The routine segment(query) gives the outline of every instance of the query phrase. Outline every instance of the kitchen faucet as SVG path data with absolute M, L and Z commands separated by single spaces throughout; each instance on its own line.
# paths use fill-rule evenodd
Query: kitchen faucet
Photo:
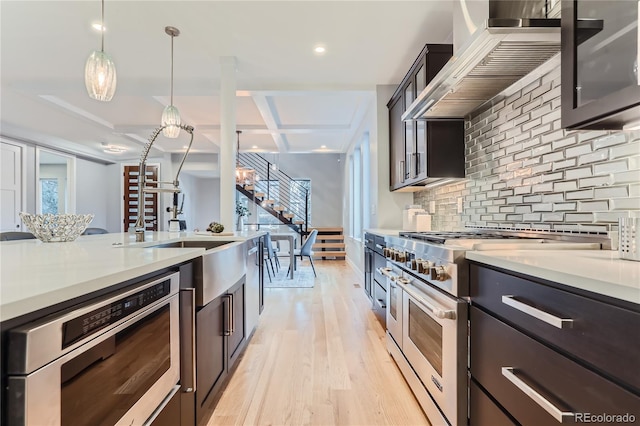
M 170 182 L 166 181 L 146 181 L 146 161 L 151 147 L 161 132 L 167 125 L 157 128 L 151 135 L 141 154 L 139 166 L 138 183 L 138 213 L 136 222 L 134 227 L 136 238 L 136 242 L 143 242 L 145 234 L 144 211 L 144 193 L 156 193 L 169 192 L 173 193 L 172 219 L 170 221 L 170 230 L 172 229 L 171 224 L 177 225 L 179 231 L 179 222 L 176 215 L 182 210 L 178 206 L 178 198 L 177 194 L 181 192 L 178 179 L 181 170 L 192 145 L 194 127 L 189 125 L 181 124 L 176 126 L 184 130 L 190 134 L 190 141 L 179 166 L 174 180 Z M 171 184 L 172 188 L 161 188 L 161 184 Z M 146 187 L 147 183 L 157 184 L 159 187 Z

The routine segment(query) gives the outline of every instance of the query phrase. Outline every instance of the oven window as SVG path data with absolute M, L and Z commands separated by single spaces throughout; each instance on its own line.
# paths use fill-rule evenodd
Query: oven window
M 397 321 L 397 309 L 398 303 L 402 303 L 399 297 L 400 295 L 398 288 L 395 284 L 390 284 L 389 288 L 390 296 L 389 311 L 393 319 Z
M 442 326 L 435 321 L 418 306 L 413 301 L 409 300 L 409 327 L 408 334 L 410 339 L 442 378 Z
M 63 364 L 61 368 L 61 424 L 70 426 L 85 425 L 114 425 L 148 390 L 170 367 L 170 311 L 167 305 L 94 347 Z

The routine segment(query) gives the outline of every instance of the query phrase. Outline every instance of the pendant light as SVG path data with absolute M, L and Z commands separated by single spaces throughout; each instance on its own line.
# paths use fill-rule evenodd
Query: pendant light
M 93 51 L 87 60 L 85 66 L 85 83 L 87 91 L 90 97 L 97 100 L 106 102 L 111 100 L 115 92 L 117 81 L 115 65 L 110 56 L 104 52 L 104 0 L 101 0 L 101 49 Z
M 178 138 L 180 131 L 180 127 L 181 121 L 179 111 L 173 104 L 173 71 L 174 67 L 173 62 L 173 56 L 174 37 L 179 36 L 180 32 L 177 28 L 170 26 L 165 27 L 165 31 L 171 38 L 171 71 L 170 94 L 170 105 L 166 106 L 163 112 L 161 122 L 163 126 L 167 126 L 163 131 L 163 135 L 168 138 Z
M 236 183 L 240 185 L 251 185 L 255 184 L 257 176 L 255 170 L 251 168 L 242 166 L 240 160 L 240 141 L 239 137 L 242 132 L 241 130 L 236 130 L 237 137 L 236 168 Z

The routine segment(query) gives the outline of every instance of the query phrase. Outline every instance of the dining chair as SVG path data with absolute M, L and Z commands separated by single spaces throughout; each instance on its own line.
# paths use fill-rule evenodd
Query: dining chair
M 105 229 L 101 228 L 89 227 L 91 228 L 86 228 L 82 235 L 90 235 L 105 234 L 110 233 Z
M 318 229 L 314 229 L 299 249 L 294 249 L 294 270 L 296 269 L 295 260 L 299 255 L 301 262 L 304 256 L 308 257 L 310 261 L 314 274 L 317 277 L 313 261 L 314 252 L 312 251 L 312 247 L 315 242 L 318 233 Z M 289 267 L 291 268 L 291 264 Z
M 0 241 L 10 241 L 17 240 L 33 239 L 37 238 L 31 233 L 27 232 L 22 232 L 10 231 L 8 232 L 4 232 L 0 233 Z
M 275 250 L 274 250 L 272 242 L 270 232 L 266 232 L 264 239 L 264 257 L 268 262 L 266 267 L 270 282 L 271 282 L 271 275 L 275 276 L 276 270 L 274 269 L 274 265 L 273 258 L 275 257 L 277 266 L 279 265 Z M 271 272 L 269 269 L 269 264 L 271 267 Z

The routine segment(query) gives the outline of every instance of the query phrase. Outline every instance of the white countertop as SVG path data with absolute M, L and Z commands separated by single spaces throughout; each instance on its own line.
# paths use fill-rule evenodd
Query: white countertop
M 491 250 L 487 251 L 469 251 L 465 253 L 467 259 L 555 282 L 599 294 L 635 303 L 640 305 L 640 262 L 618 259 L 618 251 L 600 250 Z
M 204 252 L 204 248 L 170 248 L 154 249 L 145 247 L 159 243 L 186 240 L 244 241 L 263 235 L 265 231 L 248 231 L 219 236 L 190 233 L 148 232 L 145 236 L 146 242 L 136 243 L 134 234 L 122 233 L 82 236 L 72 242 L 58 243 L 44 243 L 38 240 L 9 241 L 0 243 L 0 322 L 7 320 L 112 286 L 119 283 L 198 257 Z
M 368 228 L 370 229 L 366 229 L 363 231 L 368 232 L 376 235 L 385 236 L 393 236 L 398 237 L 400 232 L 404 232 L 402 230 L 396 229 L 388 229 Z

